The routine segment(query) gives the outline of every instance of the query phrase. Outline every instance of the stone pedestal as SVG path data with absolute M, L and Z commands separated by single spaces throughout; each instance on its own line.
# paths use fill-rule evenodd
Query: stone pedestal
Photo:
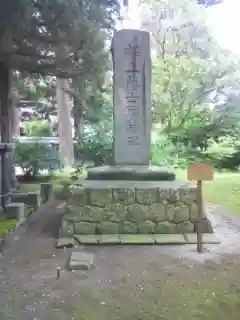
M 136 166 L 138 165 L 132 166 L 119 166 L 104 166 L 88 169 L 87 174 L 87 180 L 111 180 L 134 181 L 170 181 L 175 180 L 175 173 L 167 168 L 165 168 L 154 166 Z
M 185 234 L 194 232 L 198 222 L 204 227 L 203 233 L 208 233 L 212 232 L 211 225 L 205 216 L 202 221 L 197 221 L 197 190 L 184 182 L 180 181 L 166 181 L 162 182 L 148 181 L 86 181 L 81 181 L 81 185 L 71 185 L 71 197 L 69 201 L 68 213 L 63 217 L 60 235 L 65 237 L 69 236 L 85 234 L 170 234 L 182 233 Z

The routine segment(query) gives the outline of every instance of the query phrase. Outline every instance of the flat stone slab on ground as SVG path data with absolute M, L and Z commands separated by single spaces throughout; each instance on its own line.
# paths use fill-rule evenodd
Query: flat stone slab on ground
M 202 235 L 202 239 L 204 244 L 219 244 L 221 243 L 219 239 L 213 234 L 212 233 L 206 234 L 206 233 Z M 187 239 L 187 243 L 190 244 L 196 244 L 197 242 L 197 234 L 195 233 L 191 233 L 193 234 L 187 234 L 185 235 Z
M 172 245 L 185 244 L 188 242 L 185 239 L 183 234 L 157 234 L 159 235 L 154 235 L 155 240 L 156 244 L 163 245 Z
M 112 234 L 114 235 L 109 234 L 111 235 L 101 235 L 100 240 L 100 244 L 119 244 L 120 242 L 120 238 L 118 234 Z
M 86 235 L 74 235 L 73 238 L 60 238 L 57 243 L 57 248 L 60 248 L 73 246 L 76 242 L 83 245 L 115 245 L 123 245 L 132 244 L 141 245 L 145 244 L 168 245 L 176 245 L 193 244 L 197 244 L 197 236 L 195 232 L 191 234 L 136 234 L 124 234 Z M 203 244 L 219 244 L 220 242 L 214 234 L 203 234 Z
M 94 254 L 90 253 L 77 251 L 73 251 L 69 260 L 68 270 L 87 270 L 93 268 L 95 263 L 95 258 Z
M 64 236 L 63 238 L 59 238 L 57 241 L 56 246 L 56 248 L 62 249 L 60 248 L 67 248 L 74 247 L 75 243 L 75 242 L 74 238 L 68 237 L 65 238 Z
M 99 244 L 100 242 L 100 235 L 75 235 L 73 236 L 76 241 L 80 244 Z
M 120 243 L 123 244 L 154 244 L 155 242 L 154 235 L 150 234 L 139 234 L 135 235 L 125 234 L 121 234 L 119 235 L 120 239 Z

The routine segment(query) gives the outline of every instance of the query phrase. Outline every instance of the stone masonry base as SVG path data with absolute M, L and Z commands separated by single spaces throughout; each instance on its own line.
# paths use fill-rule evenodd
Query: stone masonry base
M 180 181 L 152 182 L 143 181 L 90 181 L 85 180 L 71 186 L 70 189 L 71 196 L 68 202 L 68 209 L 62 220 L 60 232 L 60 237 L 67 237 L 75 235 L 108 234 L 177 234 L 181 233 L 186 234 L 195 232 L 197 224 L 200 224 L 201 231 L 204 233 L 212 233 L 213 231 L 210 223 L 205 215 L 201 221 L 198 221 L 197 214 L 197 191 L 195 187 L 191 187 L 184 182 Z

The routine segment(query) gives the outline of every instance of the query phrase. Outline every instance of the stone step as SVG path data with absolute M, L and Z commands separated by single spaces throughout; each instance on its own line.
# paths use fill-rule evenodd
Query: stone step
M 75 239 L 75 244 L 86 245 L 131 245 L 145 245 L 149 244 L 164 245 L 176 245 L 193 244 L 197 244 L 197 235 L 194 233 L 185 235 L 181 234 L 146 234 L 136 235 L 124 234 L 86 235 L 74 235 L 73 237 L 65 238 L 59 238 L 56 245 L 57 248 L 60 248 L 73 246 L 74 241 Z M 219 244 L 220 242 L 218 238 L 213 234 L 203 234 L 203 244 Z

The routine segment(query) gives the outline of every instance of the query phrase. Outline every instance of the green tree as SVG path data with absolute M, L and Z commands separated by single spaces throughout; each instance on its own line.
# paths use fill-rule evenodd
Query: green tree
M 221 50 L 209 33 L 205 20 L 205 13 L 206 9 L 189 0 L 175 0 L 168 2 L 160 0 L 143 1 L 142 5 L 144 10 L 143 27 L 151 32 L 155 56 L 153 63 L 153 83 L 152 87 L 153 93 L 152 97 L 153 101 L 154 121 L 159 132 L 165 132 L 175 143 L 180 141 L 187 145 L 198 146 L 205 149 L 209 138 L 221 135 L 228 126 L 230 117 L 226 121 L 227 108 L 222 108 L 221 112 L 212 109 L 215 105 L 224 88 L 229 87 L 239 87 L 239 62 L 234 60 L 229 53 Z
M 9 141 L 10 137 L 9 114 L 9 97 L 11 77 L 11 70 L 17 70 L 30 73 L 45 74 L 67 77 L 75 75 L 84 74 L 88 71 L 94 68 L 94 58 L 91 52 L 91 47 L 85 45 L 91 43 L 96 29 L 107 29 L 112 27 L 114 14 L 118 11 L 118 2 L 115 0 L 102 0 L 88 1 L 78 0 L 72 1 L 50 0 L 2 0 L 0 7 L 0 90 L 1 111 L 0 115 L 1 121 L 1 137 L 3 141 Z

